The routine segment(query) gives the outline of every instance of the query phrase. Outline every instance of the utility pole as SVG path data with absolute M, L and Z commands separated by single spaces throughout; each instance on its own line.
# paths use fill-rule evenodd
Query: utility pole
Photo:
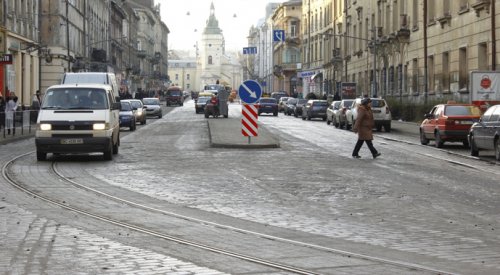
M 424 104 L 427 104 L 428 90 L 428 62 L 427 58 L 428 54 L 427 43 L 427 0 L 424 0 L 423 7 L 424 11 L 423 12 L 423 33 L 424 39 L 423 37 L 424 43 Z
M 67 55 L 67 71 L 69 72 L 71 71 L 70 62 L 70 51 L 69 32 L 69 0 L 66 0 L 65 2 L 66 24 L 66 37 Z

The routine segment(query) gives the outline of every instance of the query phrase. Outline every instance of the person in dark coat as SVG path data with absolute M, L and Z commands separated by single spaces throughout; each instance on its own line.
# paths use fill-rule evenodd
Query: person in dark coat
M 358 134 L 358 140 L 352 153 L 353 158 L 361 158 L 358 154 L 363 144 L 366 143 L 374 159 L 381 155 L 374 147 L 372 142 L 373 138 L 373 134 L 372 132 L 374 125 L 374 119 L 371 107 L 371 99 L 367 97 L 362 99 L 361 104 L 358 108 L 358 112 L 356 121 L 353 127 L 353 131 Z

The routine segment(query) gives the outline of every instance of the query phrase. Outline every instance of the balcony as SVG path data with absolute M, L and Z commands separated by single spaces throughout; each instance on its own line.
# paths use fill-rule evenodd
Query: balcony
M 450 24 L 451 20 L 451 13 L 448 11 L 443 14 L 443 16 L 437 18 L 436 20 L 440 23 L 442 29 L 444 26 L 444 24 L 448 23 L 448 25 Z
M 147 54 L 145 50 L 138 50 L 137 53 L 137 57 L 142 59 L 146 57 L 147 55 Z
M 281 64 L 282 70 L 282 71 L 287 72 L 292 71 L 296 71 L 297 69 L 297 63 L 283 63 Z
M 477 16 L 479 17 L 480 15 L 480 11 L 485 10 L 487 14 L 488 13 L 489 13 L 490 8 L 490 4 L 491 0 L 476 0 L 476 2 L 471 4 L 471 6 L 475 11 Z

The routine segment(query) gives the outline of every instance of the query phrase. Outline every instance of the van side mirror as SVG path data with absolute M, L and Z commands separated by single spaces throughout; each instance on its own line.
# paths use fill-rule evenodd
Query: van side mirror
M 112 104 L 112 110 L 120 110 L 121 108 L 121 103 L 119 102 L 115 102 L 113 103 Z

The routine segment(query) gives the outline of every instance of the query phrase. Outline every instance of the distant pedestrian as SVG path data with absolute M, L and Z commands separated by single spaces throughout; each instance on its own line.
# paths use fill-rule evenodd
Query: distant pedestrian
M 373 134 L 374 120 L 373 113 L 371 107 L 371 99 L 367 97 L 362 99 L 361 104 L 358 108 L 358 112 L 356 121 L 353 127 L 353 131 L 358 134 L 358 140 L 352 153 L 353 158 L 360 158 L 359 151 L 364 143 L 366 143 L 374 159 L 381 155 L 374 147 L 372 142 L 373 138 Z
M 14 132 L 14 121 L 15 113 L 17 109 L 17 96 L 12 97 L 11 95 L 5 106 L 5 128 L 7 129 L 7 133 L 10 135 L 12 129 L 13 134 Z

